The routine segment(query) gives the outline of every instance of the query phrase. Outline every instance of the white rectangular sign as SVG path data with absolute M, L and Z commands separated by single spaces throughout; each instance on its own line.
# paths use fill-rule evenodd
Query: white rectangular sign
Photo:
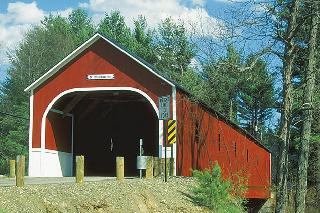
M 87 75 L 87 79 L 90 80 L 110 80 L 115 79 L 115 75 L 113 74 L 94 74 L 90 75 Z
M 159 97 L 159 120 L 168 120 L 170 117 L 170 95 L 166 96 L 163 96 Z

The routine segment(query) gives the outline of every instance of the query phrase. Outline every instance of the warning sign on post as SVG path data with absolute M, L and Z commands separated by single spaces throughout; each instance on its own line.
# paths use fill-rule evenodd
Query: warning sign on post
M 176 142 L 176 120 L 168 120 L 168 140 L 167 138 L 168 143 L 172 145 L 173 144 Z
M 168 120 L 170 117 L 170 95 L 166 96 L 163 96 L 159 97 L 159 120 Z

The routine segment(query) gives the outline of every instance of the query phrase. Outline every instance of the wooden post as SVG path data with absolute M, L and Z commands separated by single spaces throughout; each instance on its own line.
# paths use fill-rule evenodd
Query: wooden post
M 153 177 L 153 158 L 154 157 L 150 156 L 147 158 L 146 173 L 146 179 L 152 179 Z
M 17 163 L 16 180 L 16 186 L 19 187 L 23 187 L 24 185 L 25 166 L 25 156 L 21 155 L 18 155 L 17 158 Z
M 153 160 L 154 175 L 154 177 L 158 177 L 161 173 L 161 166 L 159 160 L 159 158 L 158 157 L 154 157 Z
M 16 161 L 14 160 L 10 160 L 9 163 L 9 169 L 10 167 L 9 174 L 9 178 L 15 178 L 16 174 L 15 176 L 15 167 Z
M 76 183 L 80 185 L 83 185 L 84 179 L 84 156 L 76 156 Z
M 174 162 L 174 158 L 171 157 L 169 160 L 170 161 L 169 165 L 170 167 L 169 171 L 170 169 L 170 176 L 173 176 L 174 174 L 174 165 L 175 167 Z
M 160 160 L 159 158 L 160 164 L 160 172 L 161 176 L 164 176 L 164 164 L 165 166 L 164 160 L 166 159 L 162 158 Z
M 169 159 L 162 158 L 161 161 L 161 172 L 164 176 L 165 178 L 165 171 L 167 174 L 168 177 L 169 169 L 169 162 L 168 161 Z M 167 160 L 167 161 L 165 164 L 165 160 Z
M 122 180 L 124 179 L 124 157 L 116 157 L 116 172 L 117 180 L 121 181 Z

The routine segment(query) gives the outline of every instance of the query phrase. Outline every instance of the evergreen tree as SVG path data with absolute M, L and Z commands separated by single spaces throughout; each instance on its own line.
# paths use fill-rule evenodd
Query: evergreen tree
M 204 71 L 203 75 L 208 85 L 208 96 L 209 103 L 212 107 L 216 109 L 231 119 L 231 120 L 236 121 L 236 117 L 238 108 L 237 97 L 239 91 L 238 86 L 241 81 L 240 80 L 241 73 L 239 71 L 236 67 L 240 67 L 243 62 L 241 56 L 233 46 L 229 45 L 227 48 L 227 52 L 225 57 L 221 57 L 216 61 L 209 61 L 205 63 L 204 67 Z
M 146 61 L 152 64 L 155 64 L 157 60 L 156 54 L 154 48 L 154 42 L 155 32 L 152 30 L 148 28 L 147 21 L 145 17 L 141 16 L 139 16 L 137 20 L 134 21 L 135 28 L 133 33 L 134 39 L 134 44 L 133 51 Z
M 167 18 L 159 25 L 158 30 L 158 35 L 155 47 L 158 59 L 155 65 L 168 76 L 175 81 L 180 82 L 181 78 L 187 70 L 190 64 L 191 60 L 195 55 L 194 49 L 194 45 L 189 42 L 186 30 L 183 24 L 179 24 L 175 23 L 171 18 Z
M 253 135 L 257 137 L 264 131 L 265 123 L 270 117 L 272 114 L 272 109 L 274 108 L 275 100 L 275 95 L 273 83 L 275 79 L 267 71 L 266 63 L 260 59 L 258 61 L 252 69 L 247 71 L 243 76 L 240 85 L 238 85 L 240 92 L 238 93 L 239 109 L 238 115 L 240 124 L 246 129 Z M 250 64 L 253 59 L 251 56 L 247 60 L 246 64 Z
M 132 50 L 133 46 L 133 37 L 130 29 L 126 24 L 124 19 L 125 19 L 120 13 L 119 11 L 114 11 L 109 14 L 106 13 L 104 18 L 101 21 L 98 26 L 98 31 L 103 35 L 113 40 L 127 48 L 127 49 Z
M 85 10 L 81 9 L 75 9 L 77 10 L 73 10 L 68 19 L 71 29 L 71 31 L 73 35 L 73 39 L 75 43 L 75 46 L 79 46 L 87 40 L 95 33 L 95 29 L 90 18 Z

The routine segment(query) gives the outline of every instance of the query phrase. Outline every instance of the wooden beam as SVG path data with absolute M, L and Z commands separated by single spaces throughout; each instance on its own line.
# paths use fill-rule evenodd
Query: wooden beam
M 89 105 L 85 110 L 79 117 L 79 121 L 83 120 L 100 102 L 100 101 L 99 99 L 95 99 L 92 104 Z
M 116 104 L 112 103 L 111 103 L 108 108 L 107 108 L 103 111 L 101 113 L 99 117 L 100 120 L 102 120 L 106 118 L 113 109 Z
M 67 104 L 63 110 L 62 110 L 64 115 L 65 115 L 71 112 L 74 107 L 78 104 L 87 93 L 83 92 L 81 92 L 81 93 L 77 95 Z

